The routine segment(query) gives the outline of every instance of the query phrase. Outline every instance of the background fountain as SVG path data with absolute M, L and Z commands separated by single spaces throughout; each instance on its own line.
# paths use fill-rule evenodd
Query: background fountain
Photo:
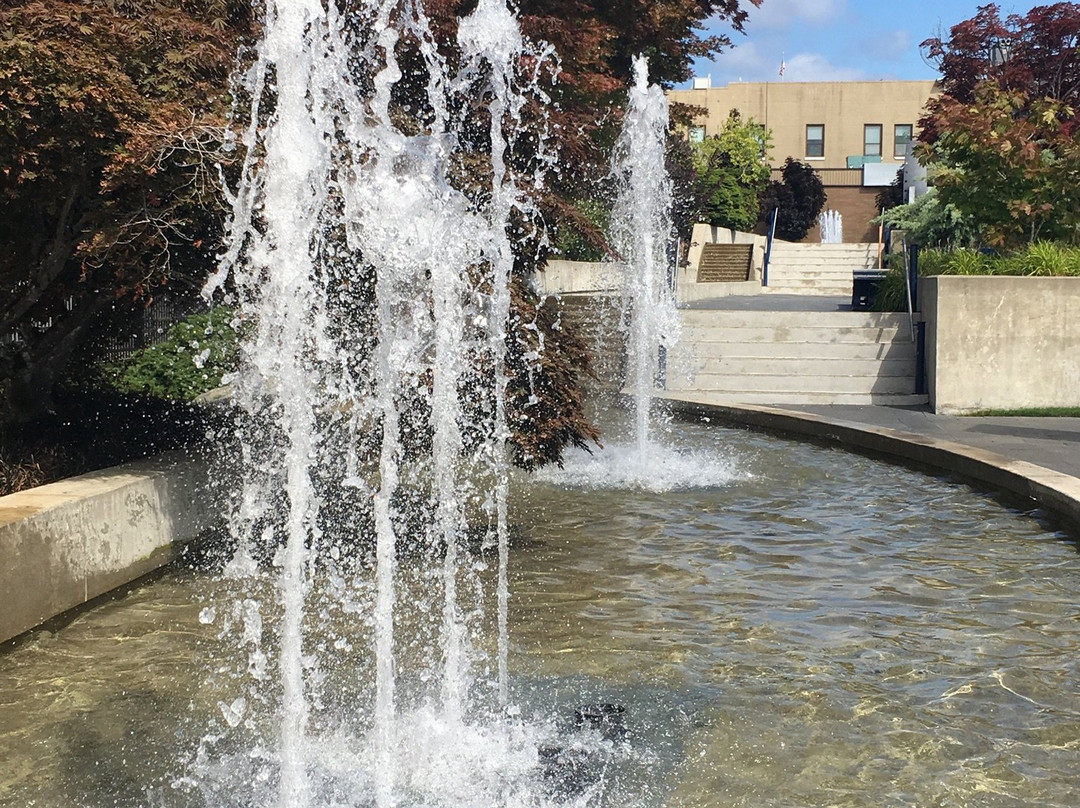
M 830 209 L 822 212 L 819 218 L 819 228 L 820 242 L 824 244 L 838 244 L 843 243 L 842 217 L 839 211 Z
M 627 346 L 629 367 L 627 388 L 632 392 L 636 416 L 634 431 L 638 454 L 638 464 L 645 475 L 650 444 L 650 405 L 655 387 L 662 386 L 667 349 L 678 340 L 680 327 L 674 288 L 674 258 L 675 240 L 671 214 L 671 183 L 665 163 L 667 131 L 669 123 L 667 101 L 661 87 L 648 84 L 648 60 L 640 56 L 634 63 L 634 79 L 629 94 L 623 129 L 615 148 L 612 173 L 616 183 L 617 195 L 613 211 L 611 241 L 627 265 L 623 286 L 623 305 L 629 307 L 629 335 Z

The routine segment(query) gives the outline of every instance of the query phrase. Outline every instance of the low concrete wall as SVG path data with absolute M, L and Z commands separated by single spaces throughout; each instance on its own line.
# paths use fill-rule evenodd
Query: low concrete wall
M 11 639 L 49 619 L 131 581 L 173 560 L 182 545 L 220 522 L 220 513 L 207 492 L 208 463 L 176 453 L 157 458 L 88 474 L 0 498 L 0 642 Z
M 592 371 L 596 378 L 581 378 L 581 384 L 588 393 L 620 389 L 624 383 L 626 372 L 626 356 L 627 324 L 624 319 L 629 313 L 623 308 L 617 295 L 594 294 L 563 296 L 559 303 L 562 320 L 581 338 L 592 353 Z
M 1080 407 L 1080 278 L 1052 277 L 938 276 L 919 280 L 921 308 L 926 325 L 927 383 L 933 411 L 946 414 L 1031 407 Z
M 766 240 L 764 236 L 699 223 L 694 225 L 687 257 L 687 265 L 679 268 L 676 287 L 678 304 L 683 304 L 726 296 L 758 294 L 762 291 L 761 282 Z M 704 245 L 717 243 L 726 244 L 754 244 L 749 281 L 743 282 L 697 283 L 697 275 Z
M 586 294 L 616 290 L 622 287 L 622 276 L 626 265 L 609 262 L 584 262 L 555 259 L 548 259 L 543 270 L 536 273 L 534 282 L 539 293 L 549 295 Z

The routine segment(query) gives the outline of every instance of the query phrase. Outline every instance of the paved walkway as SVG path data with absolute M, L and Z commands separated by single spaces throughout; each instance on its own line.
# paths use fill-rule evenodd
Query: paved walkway
M 797 405 L 787 409 L 815 414 L 831 420 L 849 422 L 910 432 L 927 437 L 941 439 L 992 452 L 1017 460 L 1022 460 L 1080 478 L 1080 417 L 994 417 L 937 415 L 927 409 L 878 406 L 825 406 Z

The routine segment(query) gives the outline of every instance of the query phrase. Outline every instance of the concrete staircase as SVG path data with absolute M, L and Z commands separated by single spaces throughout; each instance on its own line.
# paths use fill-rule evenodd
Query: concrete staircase
M 926 395 L 915 396 L 916 351 L 907 314 L 837 311 L 792 311 L 682 309 L 682 340 L 668 353 L 667 394 L 722 404 L 796 405 L 801 404 L 853 404 L 898 405 L 926 403 Z
M 776 294 L 829 295 L 850 298 L 852 293 L 852 271 L 876 266 L 877 256 L 877 245 L 868 243 L 846 244 L 800 244 L 777 240 L 773 243 L 768 270 L 768 285 L 761 290 L 766 293 Z

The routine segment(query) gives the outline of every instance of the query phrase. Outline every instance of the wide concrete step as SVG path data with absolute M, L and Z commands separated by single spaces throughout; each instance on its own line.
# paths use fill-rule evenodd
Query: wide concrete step
M 857 378 L 872 379 L 890 377 L 901 377 L 914 380 L 916 362 L 915 358 L 907 358 L 880 360 L 845 359 L 825 357 L 813 358 L 724 356 L 711 358 L 695 357 L 699 360 L 687 369 L 701 375 L 712 375 L 781 376 L 789 380 L 802 376 L 816 380 L 820 378 Z M 672 360 L 668 366 L 677 367 L 678 363 Z
M 766 340 L 747 342 L 737 338 L 700 340 L 675 346 L 671 351 L 672 355 L 692 355 L 702 360 L 725 357 L 741 357 L 747 359 L 776 358 L 809 359 L 826 357 L 837 361 L 860 360 L 892 361 L 914 359 L 916 355 L 916 345 L 906 340 L 875 342 L 799 342 L 795 341 L 781 342 Z
M 668 389 L 675 389 L 727 392 L 845 394 L 853 393 L 866 394 L 914 394 L 914 374 L 906 376 L 837 376 L 809 374 L 791 375 L 698 372 L 691 378 L 681 378 L 677 372 L 671 372 L 668 378 Z
M 854 267 L 816 266 L 806 266 L 800 267 L 788 266 L 778 267 L 770 266 L 769 271 L 769 282 L 779 279 L 819 280 L 852 281 L 854 271 L 861 271 L 865 268 Z
M 833 244 L 813 243 L 795 243 L 774 239 L 772 245 L 773 254 L 790 255 L 817 256 L 823 255 L 838 256 L 855 254 L 877 256 L 877 243 L 867 242 Z
M 908 327 L 896 328 L 892 327 L 882 328 L 865 327 L 857 328 L 828 328 L 797 326 L 789 327 L 774 326 L 768 327 L 715 328 L 711 329 L 684 328 L 679 342 L 702 344 L 713 343 L 724 346 L 723 351 L 733 345 L 782 344 L 819 346 L 842 345 L 872 345 L 897 341 L 906 343 L 910 342 L 910 331 Z
M 869 260 L 862 256 L 835 258 L 820 257 L 802 258 L 794 256 L 788 257 L 782 257 L 770 256 L 769 272 L 771 275 L 775 271 L 830 270 L 835 271 L 858 271 L 867 269 L 876 265 L 876 259 Z
M 902 394 L 882 394 L 814 392 L 787 393 L 746 391 L 731 393 L 708 391 L 678 390 L 670 389 L 666 391 L 658 391 L 658 397 L 671 398 L 718 405 L 733 405 L 747 404 L 767 406 L 834 405 L 916 406 L 928 403 L 928 395 Z
M 863 268 L 876 263 L 876 256 L 869 258 L 863 254 L 853 255 L 832 256 L 824 255 L 808 255 L 810 256 L 774 254 L 770 255 L 770 272 L 777 267 L 788 268 Z
M 801 268 L 797 267 L 776 269 L 770 266 L 768 277 L 770 285 L 778 281 L 784 280 L 791 281 L 844 282 L 851 283 L 855 269 L 835 268 Z
M 770 280 L 770 285 L 762 290 L 764 294 L 775 294 L 834 297 L 851 298 L 853 290 L 852 284 L 841 285 L 837 284 L 773 284 Z
M 770 311 L 723 309 L 681 309 L 680 318 L 684 328 L 707 327 L 748 327 L 755 328 L 766 327 L 843 329 L 862 328 L 908 328 L 910 320 L 906 313 L 895 312 L 813 311 Z

